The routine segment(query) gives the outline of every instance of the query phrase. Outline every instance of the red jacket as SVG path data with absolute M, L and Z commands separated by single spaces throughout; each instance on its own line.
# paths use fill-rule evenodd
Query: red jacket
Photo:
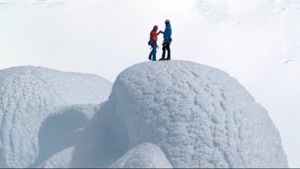
M 150 40 L 156 42 L 157 42 L 158 37 L 159 33 L 157 32 L 158 31 L 153 29 L 150 33 Z

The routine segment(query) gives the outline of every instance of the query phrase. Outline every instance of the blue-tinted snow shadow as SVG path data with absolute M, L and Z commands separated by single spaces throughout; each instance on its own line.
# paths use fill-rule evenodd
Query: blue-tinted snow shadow
M 41 165 L 44 161 L 53 155 L 75 144 L 78 139 L 80 133 L 80 129 L 85 126 L 89 119 L 88 118 L 83 111 L 75 106 L 73 107 L 69 107 L 64 109 L 58 113 L 54 115 L 50 115 L 43 123 L 40 129 L 38 137 L 39 137 L 39 155 L 36 161 L 31 167 L 37 167 Z
M 101 106 L 100 110 L 96 114 L 83 131 L 81 143 L 76 146 L 75 147 L 72 160 L 71 162 L 71 166 L 82 167 L 86 168 L 87 167 L 92 168 L 107 167 L 114 162 L 124 154 L 128 149 L 128 134 L 126 128 L 120 120 L 115 116 L 113 110 L 115 107 L 108 102 L 104 102 Z

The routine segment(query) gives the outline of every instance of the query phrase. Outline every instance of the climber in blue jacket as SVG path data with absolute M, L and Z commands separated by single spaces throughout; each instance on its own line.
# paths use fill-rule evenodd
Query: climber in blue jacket
M 163 46 L 162 51 L 163 49 L 162 58 L 159 60 L 170 60 L 171 58 L 171 54 L 170 45 L 172 40 L 171 35 L 172 35 L 172 31 L 171 27 L 170 20 L 166 19 L 168 20 L 165 20 L 165 24 L 166 26 L 164 31 L 160 31 L 160 33 L 163 33 L 164 40 L 162 46 Z M 168 58 L 165 58 L 166 52 L 166 51 L 168 52 L 167 57 Z

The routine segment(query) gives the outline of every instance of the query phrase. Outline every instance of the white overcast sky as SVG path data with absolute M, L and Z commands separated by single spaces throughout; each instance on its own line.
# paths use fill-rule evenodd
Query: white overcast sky
M 81 72 L 97 74 L 113 82 L 117 75 L 123 70 L 133 64 L 145 61 L 150 50 L 147 44 L 149 33 L 153 25 L 157 24 L 162 29 L 166 18 L 171 20 L 173 30 L 172 57 L 177 60 L 189 60 L 219 68 L 227 72 L 245 86 L 258 102 L 266 108 L 281 134 L 284 147 L 288 156 L 290 167 L 300 167 L 300 122 L 299 106 L 300 100 L 300 30 L 300 0 L 0 0 L 0 69 L 23 65 L 32 65 L 48 67 L 65 71 Z M 160 48 L 157 56 L 161 55 Z M 160 43 L 163 38 L 159 37 Z M 292 60 L 287 64 L 283 63 Z

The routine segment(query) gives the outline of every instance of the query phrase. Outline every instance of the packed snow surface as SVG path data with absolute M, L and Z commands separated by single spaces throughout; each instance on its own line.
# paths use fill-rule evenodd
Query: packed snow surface
M 116 168 L 172 168 L 171 164 L 170 164 L 162 151 L 159 146 L 151 144 L 152 143 L 144 143 L 136 147 L 127 152 L 124 156 L 119 159 L 113 164 L 109 167 Z
M 164 61 L 160 62 L 146 62 L 135 65 L 121 72 L 115 82 L 108 100 L 97 105 L 83 105 L 66 107 L 48 117 L 41 128 L 39 133 L 41 154 L 31 166 L 36 167 L 126 167 L 150 168 L 155 167 L 178 167 L 182 168 L 191 167 L 199 168 L 252 167 L 277 167 L 284 168 L 288 167 L 286 157 L 282 147 L 279 133 L 263 107 L 256 103 L 253 97 L 233 78 L 223 71 L 210 67 L 187 61 Z M 16 159 L 3 153 L 4 157 L 14 159 L 14 166 L 24 166 L 22 157 Z M 85 89 L 80 89 L 78 95 L 82 98 L 81 94 L 86 94 Z M 50 84 L 46 90 L 55 88 Z M 16 150 L 6 145 L 11 152 Z M 12 124 L 22 123 L 22 119 Z M 65 99 L 60 98 L 59 103 Z M 63 89 L 70 89 L 70 86 Z
M 17 67 L 8 69 L 0 70 L 0 167 L 28 167 L 35 163 L 41 157 L 45 155 L 40 152 L 44 150 L 43 146 L 47 149 L 55 152 L 55 147 L 59 144 L 52 145 L 59 142 L 61 138 L 51 139 L 59 141 L 51 142 L 42 136 L 49 137 L 49 130 L 44 130 L 45 126 L 51 115 L 58 114 L 68 110 L 73 113 L 70 117 L 74 116 L 78 117 L 71 107 L 78 104 L 98 104 L 107 99 L 111 89 L 111 84 L 106 80 L 94 75 L 62 72 L 45 68 L 26 66 L 24 67 Z M 54 125 L 49 128 L 52 132 L 54 127 L 58 128 L 58 131 L 63 131 L 64 127 L 72 124 L 71 117 L 62 123 L 53 122 Z M 86 113 L 86 121 L 94 115 Z M 81 117 L 79 120 L 83 121 L 85 119 Z M 41 132 L 48 132 L 48 135 L 43 133 Z M 49 145 L 42 145 L 47 142 Z
M 186 61 L 167 61 L 165 62 L 148 62 L 132 66 L 121 73 L 114 84 L 108 104 L 110 104 L 115 115 L 125 127 L 127 135 L 123 140 L 128 140 L 127 144 L 129 149 L 145 142 L 149 142 L 159 146 L 165 154 L 173 167 L 199 167 L 204 168 L 213 167 L 286 167 L 288 166 L 285 154 L 282 147 L 279 133 L 269 117 L 267 111 L 255 101 L 253 97 L 233 78 L 222 71 L 206 66 Z
M 70 147 L 54 155 L 50 158 L 41 166 L 38 167 L 41 168 L 68 168 L 67 164 L 71 163 L 73 151 L 74 150 L 73 147 Z

